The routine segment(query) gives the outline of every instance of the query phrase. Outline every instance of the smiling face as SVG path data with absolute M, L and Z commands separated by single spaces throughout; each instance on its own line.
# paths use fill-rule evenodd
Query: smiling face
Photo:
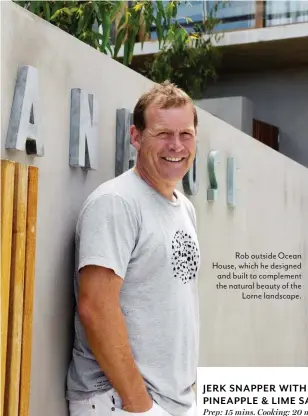
M 194 125 L 194 118 L 192 104 L 187 104 L 181 107 L 161 108 L 152 103 L 145 112 L 146 126 L 141 133 L 135 126 L 131 126 L 131 142 L 138 151 L 137 168 L 141 175 L 156 188 L 166 187 L 167 188 L 174 187 L 176 183 L 182 179 L 193 164 L 196 150 L 196 131 Z

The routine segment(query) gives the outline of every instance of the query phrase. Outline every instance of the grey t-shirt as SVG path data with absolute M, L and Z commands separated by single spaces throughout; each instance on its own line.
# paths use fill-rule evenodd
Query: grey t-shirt
M 196 219 L 193 205 L 180 191 L 175 191 L 176 198 L 174 202 L 162 196 L 143 180 L 131 169 L 118 177 L 102 184 L 88 197 L 79 216 L 76 232 L 76 267 L 75 294 L 78 298 L 79 270 L 86 265 L 97 265 L 113 269 L 115 273 L 123 279 L 120 295 L 120 305 L 127 325 L 129 340 L 135 361 L 144 379 L 149 392 L 155 401 L 171 415 L 180 415 L 192 405 L 195 396 L 191 387 L 196 378 L 199 338 L 199 318 L 197 288 L 197 276 L 200 260 L 199 249 L 196 232 Z M 76 310 L 75 317 L 75 339 L 72 360 L 68 375 L 67 386 L 67 396 L 69 400 L 84 399 L 98 393 L 107 391 L 112 387 L 92 355 Z

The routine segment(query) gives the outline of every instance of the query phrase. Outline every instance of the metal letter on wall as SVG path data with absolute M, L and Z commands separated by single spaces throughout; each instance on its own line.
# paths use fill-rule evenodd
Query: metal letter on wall
M 219 164 L 218 155 L 218 151 L 210 151 L 208 157 L 208 174 L 209 176 L 210 186 L 207 191 L 207 200 L 210 201 L 214 201 L 217 199 L 218 191 L 218 184 L 216 176 L 216 169 L 218 162 Z
M 199 179 L 198 162 L 199 158 L 198 157 L 198 150 L 197 148 L 195 158 L 192 166 L 183 178 L 182 183 L 184 191 L 187 195 L 196 195 L 198 191 L 199 187 Z
M 234 157 L 228 157 L 227 160 L 227 204 L 231 207 L 235 207 L 236 203 L 236 194 L 235 177 L 236 165 Z
M 12 149 L 24 151 L 28 154 L 40 156 L 44 156 L 44 148 L 39 129 L 38 94 L 38 77 L 36 68 L 29 66 L 21 66 L 18 70 L 13 101 L 6 140 L 6 149 Z
M 97 159 L 98 153 L 98 106 L 93 94 L 89 94 L 85 91 L 77 88 L 71 90 L 71 103 L 70 126 L 70 138 L 69 161 L 70 166 L 75 167 L 81 167 L 87 169 L 97 169 L 98 165 Z
M 130 127 L 133 122 L 132 117 L 132 113 L 130 113 L 128 109 L 123 108 L 121 109 L 117 109 L 116 114 L 116 150 L 115 173 L 116 177 L 120 175 L 131 168 L 136 164 L 137 152 L 135 148 L 131 145 L 130 140 Z

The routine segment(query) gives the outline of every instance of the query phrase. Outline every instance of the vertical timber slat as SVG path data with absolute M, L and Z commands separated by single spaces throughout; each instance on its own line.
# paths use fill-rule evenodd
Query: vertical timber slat
M 5 388 L 6 366 L 7 348 L 8 326 L 9 299 L 10 295 L 10 282 L 11 260 L 12 234 L 14 191 L 15 162 L 4 160 L 1 163 L 1 414 L 5 414 L 3 409 Z
M 265 15 L 265 1 L 263 0 L 256 0 L 256 4 L 255 21 L 255 28 L 262 28 L 264 27 Z
M 33 304 L 34 294 L 35 264 L 36 242 L 37 205 L 38 193 L 38 168 L 34 167 L 29 167 L 28 178 L 28 196 L 27 219 L 26 253 L 25 268 L 24 295 L 23 325 L 22 338 L 21 372 L 20 391 L 19 416 L 29 416 L 30 389 L 31 369 L 32 341 Z
M 19 401 L 22 337 L 23 309 L 24 285 L 25 257 L 26 235 L 27 203 L 28 173 L 28 165 L 17 164 L 15 171 L 15 184 L 13 226 L 12 252 L 11 275 L 10 298 L 10 313 L 8 333 L 7 367 L 5 400 L 5 410 L 4 414 L 10 416 L 18 416 Z

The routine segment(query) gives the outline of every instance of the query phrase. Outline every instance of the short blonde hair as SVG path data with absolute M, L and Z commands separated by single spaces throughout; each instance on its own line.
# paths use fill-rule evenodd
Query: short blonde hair
M 182 107 L 188 104 L 191 104 L 193 112 L 194 120 L 194 127 L 197 128 L 198 122 L 197 112 L 192 99 L 181 89 L 169 81 L 164 82 L 156 85 L 149 91 L 141 96 L 138 101 L 134 109 L 133 116 L 133 122 L 138 130 L 143 131 L 146 127 L 145 113 L 147 108 L 152 104 L 157 104 L 158 107 L 163 109 L 172 108 L 177 108 Z

